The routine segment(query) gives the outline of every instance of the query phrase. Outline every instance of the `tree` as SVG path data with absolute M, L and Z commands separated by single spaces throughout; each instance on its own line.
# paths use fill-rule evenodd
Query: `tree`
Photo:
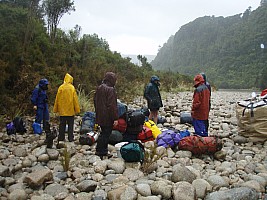
M 75 11 L 74 2 L 75 1 L 67 0 L 44 0 L 43 5 L 44 12 L 47 19 L 47 24 L 48 32 L 53 43 L 56 36 L 57 27 L 63 15 L 67 13 L 70 14 L 71 11 Z

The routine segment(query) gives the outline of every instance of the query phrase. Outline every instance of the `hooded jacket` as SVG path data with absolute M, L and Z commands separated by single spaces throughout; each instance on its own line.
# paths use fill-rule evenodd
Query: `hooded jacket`
M 116 75 L 112 72 L 107 72 L 103 80 L 101 85 L 98 86 L 95 95 L 94 99 L 94 103 L 96 115 L 96 123 L 101 126 L 113 126 L 114 121 L 118 119 L 117 97 L 116 91 L 114 87 L 116 82 Z
M 46 108 L 48 100 L 47 94 L 45 89 L 42 88 L 47 88 L 47 86 L 49 83 L 47 79 L 41 79 L 39 82 L 39 83 L 35 88 L 32 93 L 31 100 L 32 104 L 37 107 L 42 109 Z
M 162 101 L 158 86 L 155 82 L 155 81 L 159 81 L 159 78 L 156 76 L 152 76 L 150 82 L 146 87 L 144 92 L 144 96 L 146 99 L 148 103 L 148 108 L 153 110 L 154 109 L 160 109 L 158 108 L 163 107 Z
M 78 99 L 76 91 L 74 86 L 73 85 L 73 77 L 69 74 L 68 73 L 65 75 L 64 82 L 58 89 L 53 110 L 53 112 L 58 113 L 59 113 L 60 116 L 73 116 L 78 113 L 80 112 L 80 108 Z
M 208 88 L 205 84 L 205 82 L 202 76 L 202 75 L 199 74 L 195 76 L 194 81 L 194 87 L 196 88 L 193 95 L 192 110 L 191 109 L 192 117 L 192 118 L 200 120 L 207 120 L 209 115 L 209 109 L 210 93 Z

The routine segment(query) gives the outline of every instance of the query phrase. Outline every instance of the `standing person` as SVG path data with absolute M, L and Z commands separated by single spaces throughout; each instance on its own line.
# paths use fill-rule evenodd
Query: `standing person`
M 206 76 L 204 72 L 200 73 L 201 76 L 202 74 L 202 76 L 204 80 L 205 85 L 206 85 L 209 90 L 210 94 L 209 106 L 209 110 L 210 112 L 211 104 L 211 87 L 209 83 L 210 82 L 207 82 Z M 206 125 L 206 130 L 208 130 L 209 126 L 209 119 L 207 119 L 205 123 Z
M 65 136 L 66 124 L 68 125 L 68 141 L 70 142 L 74 141 L 74 136 L 73 132 L 74 124 L 74 115 L 79 113 L 80 112 L 80 108 L 76 91 L 74 86 L 73 85 L 73 78 L 70 74 L 66 73 L 64 80 L 64 82 L 58 89 L 53 109 L 54 113 L 59 113 L 60 119 L 58 142 L 60 141 L 64 141 L 65 140 Z
M 48 99 L 47 92 L 46 92 L 48 89 L 48 85 L 49 83 L 47 79 L 44 78 L 40 80 L 39 83 L 32 92 L 31 101 L 32 102 L 34 111 L 36 111 L 35 123 L 41 124 L 43 121 L 43 127 L 45 128 L 46 123 L 49 122 L 49 116 Z
M 96 155 L 100 156 L 101 160 L 105 155 L 109 158 L 113 156 L 108 153 L 108 146 L 109 138 L 111 134 L 113 126 L 118 124 L 117 96 L 116 91 L 114 87 L 117 79 L 115 73 L 111 72 L 107 72 L 101 84 L 97 88 L 94 98 L 94 103 L 96 115 L 96 124 L 98 124 L 101 128 L 101 132 L 97 141 L 96 150 Z
M 161 96 L 159 91 L 160 81 L 159 77 L 154 75 L 151 77 L 150 84 L 149 82 L 145 89 L 144 96 L 146 98 L 149 110 L 150 110 L 149 120 L 153 120 L 157 125 L 158 116 L 158 112 L 160 107 L 163 107 Z
M 209 109 L 210 93 L 208 88 L 205 84 L 204 77 L 203 79 L 202 75 L 199 74 L 195 76 L 194 80 L 194 84 L 195 90 L 193 96 L 192 108 L 191 113 L 193 120 L 193 124 L 195 132 L 195 134 L 206 137 L 207 135 L 208 137 L 208 131 L 206 127 L 206 120 L 208 119 L 209 113 Z

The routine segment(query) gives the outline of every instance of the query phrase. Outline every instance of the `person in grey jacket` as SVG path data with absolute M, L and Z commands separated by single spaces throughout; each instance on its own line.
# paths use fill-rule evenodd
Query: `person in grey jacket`
M 147 101 L 148 107 L 150 111 L 149 120 L 153 120 L 157 125 L 158 116 L 158 112 L 160 107 L 163 107 L 161 96 L 159 91 L 160 81 L 159 77 L 154 75 L 151 78 L 150 82 L 146 87 L 144 92 L 144 96 Z

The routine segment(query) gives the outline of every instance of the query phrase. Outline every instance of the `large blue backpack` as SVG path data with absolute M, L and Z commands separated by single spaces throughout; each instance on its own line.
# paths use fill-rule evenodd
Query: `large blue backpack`
M 88 133 L 94 130 L 95 123 L 95 119 L 96 117 L 95 112 L 85 112 L 83 117 L 82 118 L 81 126 L 80 130 L 80 134 Z

